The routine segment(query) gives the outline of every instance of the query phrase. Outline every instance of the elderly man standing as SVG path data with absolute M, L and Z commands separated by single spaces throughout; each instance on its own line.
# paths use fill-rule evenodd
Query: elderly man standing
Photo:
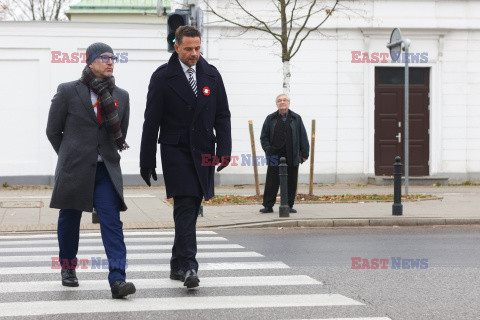
M 275 204 L 280 182 L 278 165 L 280 157 L 286 157 L 288 178 L 288 203 L 291 213 L 297 212 L 293 208 L 297 185 L 299 164 L 305 162 L 309 156 L 309 144 L 306 131 L 301 116 L 289 109 L 290 104 L 290 100 L 288 96 L 284 94 L 279 94 L 276 99 L 277 111 L 267 116 L 263 125 L 260 139 L 262 147 L 266 155 L 269 160 L 267 172 L 263 202 L 264 208 L 259 211 L 262 213 L 268 213 L 273 212 L 273 206 Z
M 214 167 L 202 165 L 202 157 L 207 156 L 211 158 L 216 156 L 222 161 L 217 172 L 228 166 L 232 147 L 230 113 L 225 88 L 220 73 L 200 55 L 201 41 L 201 33 L 192 26 L 181 26 L 176 31 L 175 51 L 167 63 L 159 67 L 152 75 L 148 91 L 140 155 L 140 172 L 147 185 L 151 185 L 150 178 L 157 180 L 156 169 L 156 157 L 157 143 L 161 144 L 161 155 L 163 175 L 165 182 L 167 197 L 174 199 L 173 215 L 175 224 L 175 235 L 170 264 L 170 279 L 183 281 L 188 289 L 199 286 L 196 235 L 196 225 L 197 215 L 203 196 L 207 201 L 214 196 Z
M 119 152 L 128 148 L 125 138 L 127 133 L 130 109 L 128 92 L 116 86 L 113 74 L 114 64 L 118 59 L 111 47 L 103 43 L 94 43 L 87 48 L 87 63 L 79 80 L 60 84 L 52 101 L 49 113 L 46 134 L 58 156 L 55 174 L 55 184 L 51 200 L 50 207 L 60 209 L 57 231 L 60 253 L 62 285 L 76 288 L 79 284 L 76 276 L 77 258 L 82 211 L 92 212 L 94 206 L 99 216 L 102 238 L 109 264 L 109 281 L 113 298 L 122 298 L 137 291 L 132 282 L 125 282 L 126 254 L 120 211 L 127 210 L 123 196 L 123 185 Z

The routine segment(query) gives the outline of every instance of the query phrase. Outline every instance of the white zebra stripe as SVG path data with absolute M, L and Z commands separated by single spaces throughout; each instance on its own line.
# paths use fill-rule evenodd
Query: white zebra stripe
M 57 238 L 57 233 L 51 233 L 49 234 L 31 234 L 27 235 L 23 234 L 21 235 L 11 234 L 13 235 L 0 236 L 0 239 L 11 240 L 24 239 L 28 239 Z M 158 236 L 171 236 L 175 234 L 175 231 L 166 231 L 152 232 L 132 231 L 128 231 L 124 232 L 125 238 L 132 236 L 145 236 L 149 235 Z M 85 237 L 96 237 L 101 238 L 101 234 L 98 232 L 94 233 L 80 233 L 80 238 Z M 217 233 L 213 231 L 196 230 L 197 237 L 199 235 L 216 235 Z
M 201 270 L 249 270 L 272 269 L 286 269 L 290 267 L 279 261 L 270 261 L 266 262 L 232 262 L 210 263 L 202 263 Z M 0 275 L 29 274 L 44 274 L 59 273 L 60 269 L 52 269 L 51 266 L 31 267 L 6 267 L 0 268 Z M 166 271 L 170 271 L 170 264 L 134 264 L 128 266 L 126 271 L 127 273 L 136 272 L 147 272 Z M 108 272 L 108 269 L 102 269 L 102 266 L 97 266 L 100 268 L 92 268 L 82 269 L 79 265 L 78 273 L 89 273 Z
M 124 300 L 109 299 L 87 300 L 76 300 L 74 304 L 69 300 L 0 303 L 1 316 L 29 316 L 55 314 L 79 314 L 77 313 L 89 314 L 103 312 L 134 312 L 145 311 L 190 310 L 225 309 L 254 308 L 293 307 L 347 306 L 356 306 L 364 304 L 339 294 L 310 294 L 306 295 L 269 295 L 235 296 L 189 297 L 159 298 L 143 298 L 135 299 L 134 297 Z
M 200 259 L 223 258 L 250 258 L 265 257 L 258 253 L 250 251 L 239 251 L 237 252 L 199 252 L 196 257 Z M 22 256 L 0 256 L 0 262 L 51 262 L 53 258 L 57 260 L 58 256 L 46 255 L 26 255 Z M 172 254 L 170 253 L 140 253 L 136 254 L 132 253 L 127 253 L 127 260 L 148 259 L 170 259 Z M 91 259 L 91 255 L 89 256 L 77 255 L 77 259 Z M 104 253 L 100 256 L 104 259 L 106 259 L 106 255 Z
M 0 244 L 2 246 L 22 245 L 41 244 L 58 244 L 58 239 L 49 239 L 47 240 L 26 240 L 2 241 Z M 165 237 L 135 238 L 125 238 L 125 242 L 128 247 L 128 243 L 149 242 L 168 242 L 173 243 L 174 237 L 169 236 Z M 219 242 L 226 241 L 228 240 L 222 237 L 197 237 L 197 242 Z M 88 239 L 84 239 L 80 238 L 80 245 L 88 243 L 102 243 L 102 240 L 100 238 Z
M 0 253 L 9 253 L 13 252 L 18 253 L 29 253 L 36 254 L 39 252 L 45 253 L 46 252 L 52 252 L 58 254 L 58 246 L 52 245 L 54 246 L 42 247 L 14 247 L 0 248 Z M 127 245 L 127 252 L 137 251 L 142 250 L 172 250 L 172 244 L 164 245 L 152 245 L 132 244 Z M 199 249 L 244 249 L 244 247 L 240 245 L 236 244 L 198 244 L 197 247 Z M 79 247 L 79 254 L 90 252 L 94 252 L 99 251 L 99 253 L 105 253 L 103 245 L 100 246 L 84 246 Z
M 294 275 L 290 276 L 260 276 L 238 277 L 201 277 L 201 287 L 224 287 L 265 286 L 283 286 L 306 285 L 322 285 L 322 283 L 306 275 Z M 107 279 L 103 280 L 79 280 L 80 286 L 75 288 L 62 286 L 60 281 L 10 282 L 0 282 L 0 293 L 6 293 L 46 292 L 77 291 L 99 291 L 104 290 L 108 291 L 110 289 Z M 129 279 L 126 280 L 133 282 L 138 290 L 149 289 L 183 288 L 183 282 L 163 278 L 161 279 Z

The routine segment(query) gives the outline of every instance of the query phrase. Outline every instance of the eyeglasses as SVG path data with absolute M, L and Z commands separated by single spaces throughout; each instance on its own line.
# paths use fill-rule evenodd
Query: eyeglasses
M 287 99 L 279 99 L 278 98 L 277 103 L 290 101 Z
M 111 59 L 112 63 L 117 63 L 119 59 L 118 60 L 118 56 L 112 55 L 114 56 L 106 55 L 102 55 L 95 59 L 99 62 L 106 63 L 108 63 Z

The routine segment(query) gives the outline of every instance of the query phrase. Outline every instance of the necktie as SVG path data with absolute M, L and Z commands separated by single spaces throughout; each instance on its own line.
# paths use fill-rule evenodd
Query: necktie
M 193 77 L 194 70 L 191 67 L 187 70 L 190 76 L 188 80 L 190 85 L 191 85 L 193 91 L 196 97 L 197 95 L 198 97 L 197 90 L 197 85 L 196 81 Z
M 97 107 L 97 120 L 99 124 L 103 121 L 103 120 L 100 108 L 99 99 L 98 97 L 97 100 L 95 104 L 94 103 L 93 108 Z

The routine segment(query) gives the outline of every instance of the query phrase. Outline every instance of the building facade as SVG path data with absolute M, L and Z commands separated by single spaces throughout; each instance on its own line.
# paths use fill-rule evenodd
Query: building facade
M 322 26 L 322 32 L 311 35 L 291 62 L 291 109 L 300 114 L 310 135 L 312 120 L 316 120 L 314 182 L 325 183 L 364 183 L 371 177 L 392 174 L 395 155 L 403 156 L 403 63 L 393 63 L 386 47 L 393 27 L 401 28 L 403 36 L 411 40 L 410 141 L 410 174 L 415 176 L 448 177 L 452 182 L 480 179 L 480 63 L 477 57 L 480 47 L 480 2 L 431 0 L 405 1 L 371 1 L 355 2 L 358 15 L 339 12 Z M 0 182 L 12 184 L 52 184 L 56 157 L 45 136 L 46 121 L 51 100 L 59 83 L 79 78 L 83 65 L 81 55 L 91 42 L 102 41 L 108 43 L 123 57 L 114 72 L 118 85 L 131 93 L 131 122 L 127 140 L 131 148 L 122 155 L 122 166 L 126 184 L 142 184 L 139 175 L 139 149 L 148 82 L 152 72 L 169 58 L 166 41 L 167 29 L 164 22 L 103 22 L 75 21 L 69 22 L 0 22 L 0 137 L 1 141 Z M 261 127 L 266 116 L 276 110 L 275 97 L 282 92 L 282 67 L 279 48 L 267 35 L 252 31 L 245 33 L 230 25 L 217 23 L 215 18 L 207 14 L 203 41 L 205 58 L 219 69 L 224 79 L 232 114 L 233 155 L 238 157 L 237 165 L 223 170 L 218 179 L 222 184 L 254 183 L 248 120 L 253 120 L 257 156 L 263 155 L 259 141 Z M 300 182 L 307 183 L 310 162 L 300 165 Z M 264 181 L 266 167 L 259 161 L 260 182 Z M 262 7 L 268 1 L 248 0 L 253 6 Z

